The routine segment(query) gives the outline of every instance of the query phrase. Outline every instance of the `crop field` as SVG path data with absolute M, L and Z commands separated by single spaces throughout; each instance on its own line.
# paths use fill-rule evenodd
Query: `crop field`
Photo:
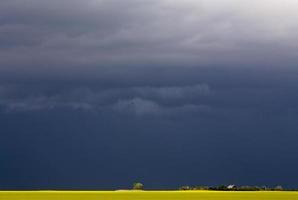
M 230 192 L 208 191 L 31 191 L 25 192 L 15 191 L 11 191 L 7 192 L 3 191 L 4 192 L 0 192 L 0 200 L 298 200 L 298 192 Z

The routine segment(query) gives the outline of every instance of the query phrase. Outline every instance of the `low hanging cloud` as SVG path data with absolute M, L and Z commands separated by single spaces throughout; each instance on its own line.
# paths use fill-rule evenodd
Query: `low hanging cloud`
M 168 107 L 160 105 L 155 102 L 138 98 L 133 98 L 135 99 L 123 100 L 122 100 L 113 105 L 113 108 L 115 111 L 130 114 L 134 114 L 137 116 L 151 115 L 156 116 L 156 115 L 169 116 L 177 114 L 203 113 L 209 111 L 210 107 L 206 105 L 198 105 L 184 104 L 186 105 Z
M 41 91 L 37 91 L 29 92 L 23 95 L 19 95 L 20 88 L 16 87 L 8 87 L 2 86 L 0 92 L 1 99 L 0 102 L 1 107 L 7 112 L 22 112 L 48 110 L 52 110 L 64 108 L 74 110 L 80 110 L 96 112 L 108 111 L 120 113 L 133 114 L 137 116 L 148 115 L 168 115 L 178 113 L 186 113 L 202 111 L 206 111 L 207 105 L 201 105 L 200 98 L 208 96 L 213 93 L 207 84 L 197 84 L 192 86 L 152 87 L 139 87 L 117 88 L 98 90 L 87 88 L 75 88 L 68 91 L 64 91 L 60 93 L 47 94 Z
M 136 87 L 132 89 L 141 96 L 148 97 L 146 96 L 151 96 L 164 99 L 176 99 L 187 98 L 204 95 L 209 95 L 211 92 L 209 86 L 205 84 L 196 84 L 198 85 L 179 87 L 158 87 L 160 88 L 154 87 Z
M 125 100 L 121 100 L 114 105 L 113 106 L 114 109 L 119 112 L 134 113 L 137 115 L 152 114 L 158 115 L 162 113 L 164 109 L 164 108 L 155 102 L 138 98 L 133 98 L 135 99 Z

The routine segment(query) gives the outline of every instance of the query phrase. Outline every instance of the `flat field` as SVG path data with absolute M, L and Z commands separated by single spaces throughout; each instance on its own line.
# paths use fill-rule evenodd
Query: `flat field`
M 0 194 L 0 200 L 298 200 L 298 192 L 230 192 L 208 191 L 31 191 L 24 192 L 18 191 L 2 191 Z

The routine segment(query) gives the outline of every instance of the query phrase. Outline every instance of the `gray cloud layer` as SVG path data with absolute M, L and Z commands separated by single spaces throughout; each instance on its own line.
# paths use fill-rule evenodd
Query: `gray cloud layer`
M 219 0 L 189 0 L 185 1 L 171 0 L 88 0 L 84 1 L 74 0 L 47 1 L 31 0 L 24 1 L 18 0 L 1 0 L 0 5 L 0 72 L 20 72 L 46 74 L 64 74 L 84 72 L 90 75 L 95 72 L 100 73 L 102 67 L 155 65 L 162 66 L 203 66 L 210 65 L 233 66 L 293 66 L 297 61 L 298 10 L 298 2 L 289 0 L 283 1 L 273 0 L 253 1 Z

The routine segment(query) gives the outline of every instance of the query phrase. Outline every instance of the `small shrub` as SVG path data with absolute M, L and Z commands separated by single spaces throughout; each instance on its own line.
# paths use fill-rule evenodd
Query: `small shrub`
M 138 182 L 139 183 L 134 183 L 133 185 L 133 189 L 136 190 L 143 190 L 144 189 L 144 185 L 143 184 Z

